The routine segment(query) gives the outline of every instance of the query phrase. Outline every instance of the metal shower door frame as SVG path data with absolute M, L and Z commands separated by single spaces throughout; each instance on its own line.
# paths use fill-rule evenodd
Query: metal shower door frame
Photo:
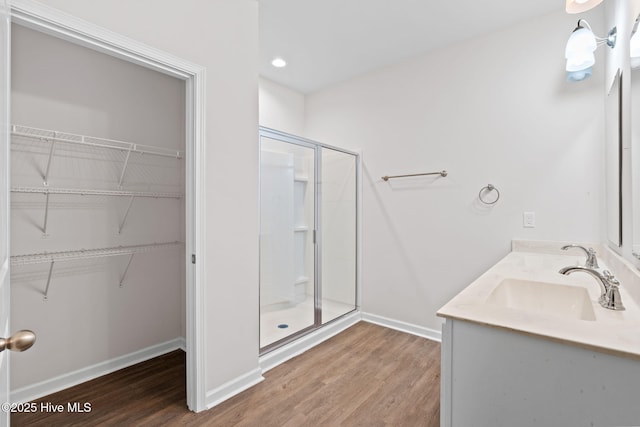
M 307 148 L 312 148 L 314 152 L 314 220 L 313 228 L 314 240 L 314 324 L 273 343 L 263 347 L 259 346 L 260 356 L 292 342 L 302 337 L 359 309 L 360 303 L 359 295 L 360 285 L 360 224 L 361 196 L 360 192 L 361 170 L 361 157 L 360 153 L 333 146 L 266 127 L 259 126 L 259 142 L 264 137 Z M 322 320 L 322 221 L 321 209 L 322 195 L 322 149 L 328 149 L 354 156 L 356 164 L 356 237 L 356 254 L 355 300 L 354 309 L 328 322 L 323 325 Z

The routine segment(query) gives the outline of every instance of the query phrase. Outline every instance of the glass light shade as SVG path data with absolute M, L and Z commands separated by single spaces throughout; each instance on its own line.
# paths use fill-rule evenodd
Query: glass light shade
M 634 33 L 630 40 L 630 52 L 631 68 L 638 68 L 638 65 L 640 65 L 640 27 L 639 30 Z
M 595 7 L 600 4 L 604 0 L 566 0 L 566 13 L 572 14 L 581 13 L 589 10 Z
M 566 75 L 566 80 L 570 82 L 576 82 L 584 80 L 592 75 L 592 69 L 591 67 L 586 69 L 578 71 L 570 72 L 568 71 Z
M 591 52 L 587 52 L 567 58 L 566 65 L 566 71 L 571 72 L 579 71 L 584 69 L 591 68 L 595 63 L 595 54 Z
M 285 60 L 281 58 L 277 57 L 279 58 L 274 58 L 271 63 L 274 67 L 278 68 L 282 68 L 286 66 L 287 64 Z
M 595 51 L 597 47 L 596 39 L 592 31 L 587 28 L 582 27 L 572 32 L 567 42 L 565 52 L 565 57 L 569 58 L 577 55 L 581 55 L 588 52 L 591 53 Z

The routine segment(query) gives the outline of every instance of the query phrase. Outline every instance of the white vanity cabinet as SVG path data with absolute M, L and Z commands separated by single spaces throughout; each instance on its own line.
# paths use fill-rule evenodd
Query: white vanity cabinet
M 459 427 L 582 426 L 640 426 L 640 360 L 610 354 L 535 336 L 456 319 L 446 319 L 443 329 L 442 345 L 441 406 L 441 427 Z

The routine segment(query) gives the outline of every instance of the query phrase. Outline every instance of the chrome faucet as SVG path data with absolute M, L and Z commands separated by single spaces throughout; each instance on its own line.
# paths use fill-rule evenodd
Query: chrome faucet
M 592 248 L 588 249 L 582 246 L 574 244 L 570 244 L 562 247 L 561 250 L 567 250 L 571 248 L 576 248 L 580 249 L 584 251 L 587 257 L 585 264 L 586 267 L 595 269 L 599 268 L 596 256 L 596 251 Z
M 559 270 L 560 274 L 568 275 L 577 272 L 583 272 L 588 274 L 595 278 L 601 286 L 602 290 L 602 293 L 598 301 L 602 307 L 612 310 L 616 310 L 620 311 L 625 310 L 619 291 L 620 282 L 607 270 L 604 270 L 602 274 L 595 269 L 579 266 L 569 266 Z

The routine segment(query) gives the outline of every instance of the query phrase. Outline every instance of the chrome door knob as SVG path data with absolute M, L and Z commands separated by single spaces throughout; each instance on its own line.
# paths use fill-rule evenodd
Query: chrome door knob
M 20 330 L 8 338 L 0 338 L 0 353 L 6 349 L 13 351 L 21 352 L 26 350 L 30 348 L 35 342 L 36 338 L 35 333 L 29 330 Z

